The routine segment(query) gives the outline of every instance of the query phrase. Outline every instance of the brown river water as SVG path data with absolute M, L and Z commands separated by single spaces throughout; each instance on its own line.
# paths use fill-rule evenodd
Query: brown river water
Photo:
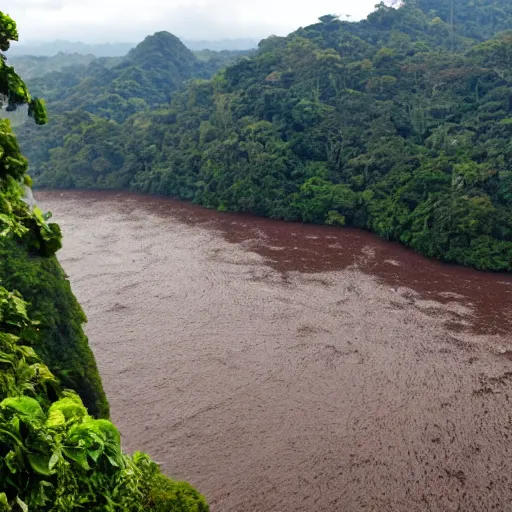
M 35 195 L 43 209 L 51 209 L 66 238 L 59 258 L 90 321 L 86 327 L 111 406 L 112 417 L 122 432 L 125 450 L 147 450 L 171 477 L 188 480 L 207 496 L 212 512 L 512 511 L 512 276 L 479 272 L 434 261 L 363 231 L 274 221 L 241 214 L 219 213 L 169 199 L 114 192 L 39 191 Z

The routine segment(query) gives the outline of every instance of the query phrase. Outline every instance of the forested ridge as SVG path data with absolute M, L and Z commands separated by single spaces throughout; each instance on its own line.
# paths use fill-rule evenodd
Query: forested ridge
M 173 481 L 162 474 L 158 465 L 143 453 L 127 455 L 122 452 L 120 433 L 108 419 L 109 409 L 95 361 L 82 327 L 86 319 L 55 256 L 62 244 L 60 228 L 32 202 L 30 177 L 26 174 L 28 162 L 21 152 L 8 119 L 0 119 L 0 512 L 68 512 L 74 510 L 139 512 L 144 510 L 158 512 L 208 512 L 208 507 L 203 497 L 187 483 Z M 7 60 L 4 53 L 18 36 L 15 22 L 0 11 L 0 108 L 13 111 L 25 105 L 38 126 L 48 121 L 44 102 L 31 96 L 24 82 Z
M 512 31 L 512 4 L 506 0 L 405 0 L 399 9 L 381 4 L 363 21 L 351 23 L 330 15 L 285 37 L 271 37 L 262 41 L 256 54 L 222 70 L 212 80 L 192 79 L 183 88 L 164 89 L 163 81 L 154 83 L 155 92 L 142 108 L 131 108 L 134 99 L 107 100 L 98 108 L 87 106 L 63 113 L 61 103 L 50 98 L 50 109 L 61 113 L 57 123 L 44 131 L 33 129 L 24 147 L 30 155 L 36 185 L 49 187 L 122 188 L 180 197 L 219 210 L 247 211 L 274 218 L 361 227 L 400 242 L 431 257 L 488 270 L 512 271 Z M 102 91 L 121 96 L 112 80 L 104 79 L 90 85 L 95 97 Z M 137 66 L 165 67 L 167 62 L 142 51 Z M 144 83 L 132 67 L 134 89 Z
M 173 93 L 187 80 L 194 78 L 209 78 L 222 67 L 235 61 L 238 56 L 248 52 L 213 52 L 205 51 L 194 53 L 183 45 L 178 38 L 167 32 L 159 32 L 147 37 L 124 57 L 107 57 L 87 59 L 91 56 L 71 55 L 57 55 L 51 58 L 17 57 L 13 59 L 15 65 L 21 64 L 21 69 L 27 69 L 30 78 L 27 82 L 32 90 L 47 101 L 50 107 L 50 116 L 55 116 L 73 110 L 81 110 L 120 122 L 133 114 L 169 102 Z M 45 63 L 54 68 L 48 73 L 42 73 Z M 56 116 L 54 126 L 60 121 Z

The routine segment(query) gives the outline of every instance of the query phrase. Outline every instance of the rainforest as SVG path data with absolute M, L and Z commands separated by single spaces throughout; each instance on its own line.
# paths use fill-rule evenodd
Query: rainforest
M 42 128 L 25 125 L 16 129 L 29 160 L 36 187 L 127 189 L 182 198 L 216 210 L 245 211 L 272 218 L 362 228 L 397 241 L 428 256 L 485 270 L 508 271 L 512 269 L 512 188 L 510 132 L 512 124 L 512 34 L 512 5 L 506 0 L 491 1 L 405 0 L 398 9 L 381 3 L 366 19 L 356 22 L 341 21 L 334 15 L 323 16 L 317 24 L 301 28 L 286 37 L 268 37 L 253 54 L 199 59 L 176 38 L 164 31 L 149 37 L 113 66 L 100 59 L 80 68 L 67 68 L 29 80 L 33 91 L 48 100 L 51 124 Z
M 510 417 L 505 414 L 510 382 L 510 322 L 512 250 L 512 5 L 509 0 L 406 0 L 392 6 L 380 2 L 364 20 L 352 22 L 330 13 L 286 36 L 269 36 L 253 50 L 193 51 L 167 30 L 149 35 L 124 56 L 101 57 L 62 53 L 49 57 L 9 55 L 10 43 L 19 39 L 15 20 L 0 12 L 0 418 L 0 512 L 134 511 L 209 512 L 208 500 L 189 483 L 168 477 L 187 456 L 186 472 L 206 486 L 216 505 L 230 511 L 257 510 L 338 510 L 340 502 L 364 509 L 364 499 L 376 510 L 403 510 L 390 505 L 463 504 L 467 510 L 498 509 L 509 492 L 506 467 Z M 74 283 L 59 262 L 67 245 L 59 224 L 33 199 L 32 190 L 58 209 L 73 243 L 86 225 L 95 235 L 76 251 L 79 264 L 94 254 L 92 277 L 105 284 L 117 256 L 127 274 L 141 278 L 150 268 L 157 281 L 137 294 L 116 275 L 109 289 L 138 308 L 137 322 L 120 313 L 129 306 L 115 302 L 97 306 L 104 318 L 117 319 L 102 329 L 102 350 L 112 342 L 114 363 L 134 353 L 122 371 L 103 381 L 83 326 L 88 319 L 70 287 Z M 139 422 L 149 407 L 152 424 L 142 432 L 168 458 L 160 463 L 141 451 L 126 454 L 120 434 Z M 132 391 L 131 416 L 115 426 L 104 384 Z M 196 373 L 186 374 L 160 410 L 157 394 L 189 365 Z M 395 496 L 385 496 L 385 485 L 369 477 L 393 465 Z M 496 476 L 487 464 L 494 455 L 506 470 Z M 179 340 L 160 339 L 183 322 Z M 200 443 L 187 428 L 196 421 L 204 438 Z M 160 363 L 172 351 L 173 370 Z M 393 445 L 392 429 L 405 436 Z M 157 306 L 143 314 L 151 298 Z M 404 430 L 410 420 L 418 429 Z M 420 494 L 421 482 L 431 495 Z

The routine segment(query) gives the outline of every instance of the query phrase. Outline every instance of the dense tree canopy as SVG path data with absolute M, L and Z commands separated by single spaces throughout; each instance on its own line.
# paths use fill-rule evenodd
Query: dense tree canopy
M 277 218 L 362 227 L 405 244 L 429 256 L 488 270 L 512 270 L 512 155 L 510 143 L 512 120 L 512 35 L 500 30 L 512 28 L 512 4 L 506 0 L 406 0 L 399 9 L 380 4 L 365 20 L 352 24 L 330 15 L 285 37 L 271 37 L 261 42 L 256 55 L 239 61 L 208 81 L 195 79 L 183 90 L 173 94 L 171 105 L 161 102 L 120 122 L 98 112 L 75 111 L 49 134 L 39 137 L 31 153 L 38 185 L 56 187 L 122 187 L 185 198 L 219 210 L 242 210 Z M 113 97 L 106 108 L 117 109 Z

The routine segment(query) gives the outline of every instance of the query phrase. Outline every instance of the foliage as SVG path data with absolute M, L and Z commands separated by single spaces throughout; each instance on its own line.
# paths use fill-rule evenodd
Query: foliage
M 72 112 L 61 118 L 60 134 L 32 134 L 38 142 L 33 151 L 33 171 L 39 186 L 125 188 L 180 197 L 220 210 L 242 210 L 277 218 L 362 227 L 405 244 L 429 256 L 487 270 L 512 271 L 511 129 L 512 123 L 512 39 L 509 33 L 497 34 L 493 27 L 512 27 L 512 4 L 507 0 L 455 0 L 453 14 L 450 0 L 407 0 L 397 9 L 381 4 L 364 20 L 352 24 L 329 14 L 312 26 L 300 29 L 286 37 L 271 37 L 261 42 L 257 54 L 234 63 L 211 80 L 191 80 L 182 92 L 174 92 L 172 102 L 113 123 L 99 113 Z
M 82 508 L 93 511 L 117 511 L 136 512 L 144 510 L 185 512 L 208 512 L 204 498 L 186 483 L 172 481 L 161 474 L 157 465 L 146 455 L 137 452 L 131 457 L 122 454 L 119 433 L 110 421 L 91 418 L 76 392 L 61 390 L 56 379 L 27 343 L 26 337 L 37 324 L 32 323 L 27 314 L 27 305 L 19 294 L 0 287 L 0 503 L 5 511 L 11 510 L 65 512 Z
M 0 119 L 0 281 L 4 286 L 21 291 L 30 302 L 29 313 L 40 322 L 40 327 L 31 331 L 32 342 L 51 370 L 67 386 L 80 392 L 93 415 L 108 418 L 108 406 L 93 356 L 82 329 L 85 316 L 73 295 L 60 266 L 53 255 L 61 246 L 61 234 L 58 225 L 48 222 L 52 214 L 43 214 L 39 208 L 31 208 L 23 199 L 30 181 L 26 175 L 27 161 L 21 154 L 18 144 L 7 119 Z M 14 96 L 17 102 L 32 103 L 31 98 L 25 86 L 13 69 L 6 66 L 5 55 L 0 60 L 3 64 L 5 83 L 12 84 L 24 92 L 24 97 Z M 0 13 L 0 26 L 6 26 L 6 30 L 2 30 L 3 37 L 16 37 L 14 21 Z M 34 114 L 41 123 L 46 118 L 43 103 L 37 103 L 39 111 Z M 0 38 L 1 48 L 8 48 L 8 42 Z M 4 95 L 10 99 L 11 93 L 7 90 Z
M 8 119 L 0 119 L 0 282 L 12 289 L 18 289 L 30 300 L 29 313 L 40 322 L 39 328 L 31 330 L 32 343 L 51 370 L 66 386 L 79 391 L 92 414 L 101 417 L 108 417 L 108 406 L 93 356 L 82 329 L 85 316 L 73 295 L 63 272 L 54 255 L 61 245 L 61 235 L 58 225 L 48 222 L 52 214 L 44 214 L 38 207 L 29 207 L 23 198 L 31 181 L 26 174 L 27 160 L 22 156 Z M 23 102 L 28 103 L 37 123 L 46 122 L 46 113 L 43 103 L 32 99 L 25 85 L 11 67 L 7 66 L 5 56 L 1 55 L 0 61 L 2 66 L 1 81 L 5 87 L 2 91 L 8 109 L 20 106 Z M 1 48 L 8 49 L 8 38 L 17 38 L 15 23 L 8 17 L 0 13 L 2 28 Z
M 119 432 L 109 420 L 91 417 L 76 391 L 87 398 L 95 414 L 108 416 L 108 408 L 94 362 L 81 326 L 85 318 L 72 293 L 54 254 L 60 247 L 61 236 L 58 226 L 47 222 L 50 216 L 22 199 L 30 180 L 25 173 L 28 164 L 20 152 L 8 120 L 1 120 L 0 125 L 0 275 L 2 282 L 0 289 L 0 511 L 68 512 L 75 510 L 139 512 L 145 510 L 187 512 L 209 512 L 204 498 L 187 484 L 168 480 L 148 456 L 136 452 L 132 457 L 122 454 Z M 44 105 L 32 101 L 24 84 L 11 68 L 4 68 L 8 106 L 27 103 L 33 107 L 36 121 L 45 121 Z M 0 49 L 6 51 L 10 42 L 1 38 L 15 39 L 16 35 L 14 22 L 0 12 Z M 75 391 L 62 389 L 60 377 L 74 385 Z M 29 305 L 15 288 L 26 291 L 34 302 Z M 52 363 L 58 371 L 53 373 L 40 356 Z
M 29 302 L 28 310 L 31 317 L 39 322 L 38 329 L 31 332 L 32 344 L 45 363 L 59 379 L 65 387 L 73 389 L 79 393 L 90 412 L 95 416 L 105 418 L 109 416 L 109 409 L 95 361 L 82 327 L 86 319 L 85 315 L 73 294 L 69 283 L 60 265 L 55 257 L 46 257 L 29 252 L 25 244 L 13 236 L 0 237 L 0 279 L 3 285 L 9 289 L 18 289 Z
M 32 114 L 37 124 L 44 124 L 46 121 L 44 106 L 40 100 L 31 97 L 26 86 L 14 69 L 6 64 L 6 55 L 0 54 L 0 97 L 4 98 L 0 104 L 3 108 L 5 102 L 8 110 L 15 110 L 19 105 L 28 104 Z M 18 36 L 16 24 L 8 15 L 0 12 L 0 25 L 2 28 L 0 35 L 0 50 L 3 51 L 9 50 L 11 40 L 17 40 Z
M 179 512 L 183 511 L 192 512 L 208 512 L 209 508 L 203 496 L 199 494 L 186 482 L 176 482 L 166 477 L 158 472 L 156 465 L 153 465 L 152 478 L 152 483 L 148 498 L 148 507 L 155 512 Z

